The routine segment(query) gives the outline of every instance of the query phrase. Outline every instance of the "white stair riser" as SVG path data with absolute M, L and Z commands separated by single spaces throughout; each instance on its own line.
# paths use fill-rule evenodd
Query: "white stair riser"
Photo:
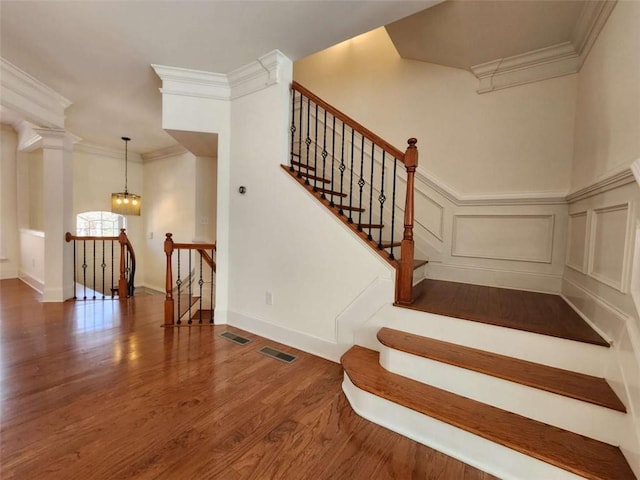
M 421 282 L 426 276 L 426 269 L 428 264 L 424 264 L 418 268 L 413 270 L 413 280 L 412 285 L 414 286 Z
M 468 464 L 505 480 L 577 480 L 581 477 L 468 432 L 412 410 L 362 390 L 355 386 L 345 373 L 343 390 L 354 410 L 363 417 L 375 423 L 437 450 Z
M 375 333 L 383 326 L 423 336 L 533 362 L 603 378 L 605 377 L 607 367 L 611 364 L 612 354 L 611 349 L 605 347 L 528 332 L 428 313 L 415 311 L 409 309 L 387 306 L 382 309 L 366 325 L 361 334 L 356 336 L 356 343 L 379 351 L 379 345 L 375 339 Z
M 618 445 L 620 432 L 625 430 L 629 419 L 626 414 L 593 404 L 505 380 L 403 352 L 382 346 L 380 353 L 380 363 L 386 370 L 453 393 L 468 398 L 542 422 L 614 445 Z

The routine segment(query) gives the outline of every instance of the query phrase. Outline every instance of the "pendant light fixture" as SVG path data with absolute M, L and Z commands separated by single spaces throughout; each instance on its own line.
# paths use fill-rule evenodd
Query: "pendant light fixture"
M 124 192 L 112 193 L 111 198 L 111 212 L 123 215 L 132 215 L 139 216 L 141 211 L 141 196 L 127 192 L 127 180 L 128 152 L 127 147 L 128 143 L 131 139 L 128 137 L 121 137 L 125 144 L 125 183 Z

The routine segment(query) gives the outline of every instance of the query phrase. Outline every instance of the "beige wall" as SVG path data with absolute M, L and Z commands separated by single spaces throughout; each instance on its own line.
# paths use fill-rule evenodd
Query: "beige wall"
M 145 285 L 156 290 L 164 291 L 166 260 L 163 248 L 166 233 L 171 232 L 175 242 L 192 242 L 196 233 L 195 220 L 195 210 L 196 158 L 189 152 L 179 155 L 144 161 L 143 218 L 146 235 L 144 251 L 145 255 Z
M 573 162 L 571 184 L 572 190 L 583 188 L 606 175 L 628 166 L 640 156 L 640 1 L 619 1 L 583 66 L 578 77 L 578 85 Z
M 385 30 L 381 28 L 298 61 L 294 64 L 294 79 L 403 150 L 408 137 L 415 136 L 419 141 L 421 171 L 443 182 L 462 195 L 543 192 L 564 193 L 568 192 L 573 144 L 572 139 L 574 119 L 576 76 L 572 75 L 482 95 L 476 94 L 477 80 L 470 72 L 427 63 L 400 59 Z
M 41 149 L 32 152 L 26 153 L 24 157 L 28 164 L 28 192 L 29 202 L 28 229 L 39 231 L 44 231 L 44 216 L 43 193 L 43 154 Z
M 0 128 L 0 254 L 0 278 L 14 278 L 18 277 L 19 259 L 19 250 L 17 210 L 17 159 L 16 153 L 17 137 L 15 132 L 10 126 L 2 124 Z

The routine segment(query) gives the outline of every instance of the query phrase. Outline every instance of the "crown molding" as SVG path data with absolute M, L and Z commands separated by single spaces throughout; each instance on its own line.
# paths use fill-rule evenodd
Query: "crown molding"
M 142 154 L 142 161 L 145 162 L 157 160 L 172 157 L 178 156 L 189 152 L 187 149 L 180 145 L 175 145 L 163 148 L 153 151 Z
M 189 96 L 212 99 L 225 100 L 232 100 L 261 90 L 275 84 L 279 83 L 282 79 L 280 72 L 283 65 L 292 64 L 290 60 L 278 50 L 274 50 L 245 65 L 226 74 L 215 73 L 160 65 L 151 65 L 164 84 L 160 90 L 162 94 Z
M 151 66 L 162 81 L 163 85 L 159 92 L 166 94 L 188 96 L 211 99 L 228 100 L 230 97 L 230 89 L 228 80 L 226 75 L 222 74 L 190 69 L 152 64 Z
M 82 142 L 74 145 L 74 151 L 80 152 L 93 155 L 121 160 L 124 159 L 124 149 L 121 150 L 103 146 Z M 142 156 L 134 152 L 128 151 L 127 159 L 135 163 L 142 163 Z
M 636 181 L 639 185 L 640 187 L 640 158 L 639 158 L 632 163 L 630 168 L 634 177 Z
M 26 119 L 41 126 L 52 128 L 63 128 L 65 120 L 64 111 L 73 103 L 46 85 L 20 69 L 0 56 L 0 104 L 12 110 Z
M 588 54 L 616 4 L 617 0 L 593 0 L 585 3 L 583 9 L 571 35 L 571 41 L 565 42 L 513 56 L 497 59 L 484 63 L 472 66 L 471 71 L 479 80 L 478 93 L 485 93 L 524 84 L 576 73 L 580 70 Z
M 229 83 L 231 88 L 231 99 L 238 98 L 258 91 L 280 82 L 281 78 L 280 71 L 282 66 L 292 62 L 283 54 L 278 50 L 273 50 L 254 61 L 233 71 L 228 74 Z
M 622 169 L 605 175 L 599 180 L 585 187 L 579 189 L 569 194 L 566 198 L 567 202 L 572 203 L 580 201 L 585 199 L 628 184 L 634 182 L 634 175 L 640 174 L 640 165 L 636 165 L 638 159 L 630 167 L 626 167 Z

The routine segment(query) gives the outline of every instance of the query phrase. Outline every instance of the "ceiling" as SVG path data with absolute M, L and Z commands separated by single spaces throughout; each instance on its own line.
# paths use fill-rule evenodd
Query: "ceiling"
M 518 1 L 492 0 L 450 0 L 387 25 L 387 31 L 401 57 L 470 70 L 472 66 L 571 41 L 575 38 L 574 32 L 585 6 L 590 0 L 557 1 L 553 0 L 522 0 Z
M 352 37 L 429 7 L 442 0 L 342 1 L 297 0 L 284 1 L 223 1 L 211 0 L 189 1 L 15 1 L 1 0 L 0 5 L 0 55 L 7 60 L 70 100 L 73 104 L 67 109 L 66 128 L 87 143 L 121 150 L 121 136 L 131 136 L 130 151 L 142 154 L 173 146 L 177 141 L 162 130 L 160 81 L 150 66 L 155 64 L 225 73 L 248 63 L 271 50 L 278 49 L 293 60 L 309 55 Z M 0 112 L 0 121 L 9 122 L 6 109 Z

